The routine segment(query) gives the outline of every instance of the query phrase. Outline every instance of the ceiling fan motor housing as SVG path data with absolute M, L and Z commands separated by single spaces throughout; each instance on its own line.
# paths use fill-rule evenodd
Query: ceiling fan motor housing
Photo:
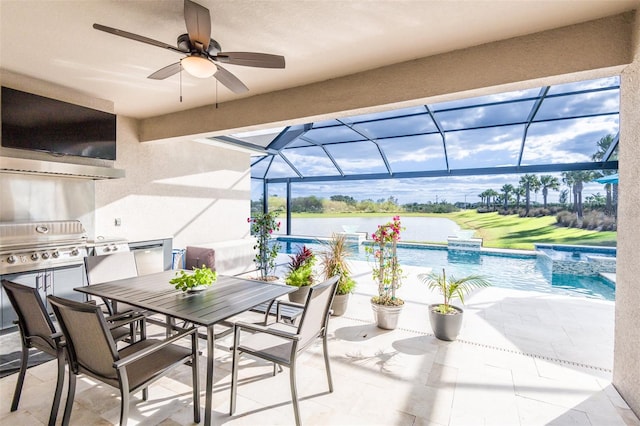
M 197 50 L 192 48 L 188 34 L 181 34 L 177 39 L 177 45 L 178 49 L 185 51 L 185 52 Z M 222 51 L 220 44 L 214 39 L 210 39 L 209 46 L 208 45 L 207 53 L 211 55 L 216 55 Z

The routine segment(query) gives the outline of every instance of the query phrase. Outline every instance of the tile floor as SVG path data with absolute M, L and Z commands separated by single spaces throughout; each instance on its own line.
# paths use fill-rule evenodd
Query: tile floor
M 365 263 L 355 265 L 354 272 L 359 284 L 344 316 L 331 318 L 329 334 L 334 393 L 328 392 L 321 347 L 316 345 L 299 360 L 298 383 L 302 421 L 307 425 L 640 425 L 639 421 L 612 385 L 614 303 L 610 302 L 496 288 L 481 289 L 467 298 L 463 328 L 457 342 L 442 342 L 432 336 L 425 305 L 439 301 L 438 297 L 421 287 L 415 276 L 425 269 L 405 268 L 408 276 L 399 294 L 407 301 L 397 330 L 387 331 L 379 329 L 373 324 L 369 299 L 375 290 Z M 288 371 L 273 377 L 271 365 L 244 358 L 241 374 L 236 415 L 229 416 L 230 357 L 227 340 L 217 344 L 213 419 L 216 424 L 241 425 L 289 425 L 295 423 L 290 399 Z M 150 400 L 133 399 L 129 424 L 192 425 L 190 370 L 186 367 L 150 386 Z M 54 361 L 29 369 L 19 411 L 10 414 L 9 407 L 16 379 L 15 374 L 0 380 L 0 425 L 37 425 L 46 423 L 55 381 Z M 87 379 L 79 380 L 71 423 L 75 425 L 109 425 L 117 422 L 119 413 L 117 391 Z M 202 384 L 204 380 L 204 367 L 201 363 Z

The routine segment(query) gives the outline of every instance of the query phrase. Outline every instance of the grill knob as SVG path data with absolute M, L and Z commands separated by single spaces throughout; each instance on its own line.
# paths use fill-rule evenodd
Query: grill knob
M 118 247 L 114 245 L 112 248 L 112 251 L 117 251 L 118 249 Z
M 53 252 L 52 255 L 53 258 L 58 258 L 60 255 L 59 250 L 58 252 L 57 250 Z
M 30 257 L 31 259 L 35 261 L 39 259 L 39 257 L 38 253 L 32 253 Z
M 10 255 L 9 257 L 8 255 L 7 262 L 10 264 L 12 264 L 16 262 L 17 260 L 16 256 L 12 255 Z
M 48 252 L 44 252 L 43 254 L 42 252 L 42 259 L 49 259 L 50 255 Z
M 73 248 L 71 252 L 72 257 L 73 256 L 77 256 L 79 254 L 79 250 L 77 248 Z
M 109 246 L 105 246 L 103 250 L 105 252 L 110 252 L 111 250 L 111 248 Z

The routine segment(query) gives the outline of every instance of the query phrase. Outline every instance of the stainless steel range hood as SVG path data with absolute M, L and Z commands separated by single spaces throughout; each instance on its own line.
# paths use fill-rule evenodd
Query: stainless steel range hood
M 91 179 L 95 180 L 125 178 L 125 170 L 106 167 L 56 162 L 9 157 L 0 157 L 0 173 L 14 173 L 44 175 L 53 175 L 85 179 Z

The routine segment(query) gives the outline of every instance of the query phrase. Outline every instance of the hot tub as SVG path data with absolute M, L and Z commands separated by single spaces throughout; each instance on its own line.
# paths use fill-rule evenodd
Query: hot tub
M 593 276 L 602 273 L 616 273 L 616 248 L 606 247 L 544 244 L 534 244 L 538 256 L 539 266 L 548 273 L 555 274 L 565 274 Z

